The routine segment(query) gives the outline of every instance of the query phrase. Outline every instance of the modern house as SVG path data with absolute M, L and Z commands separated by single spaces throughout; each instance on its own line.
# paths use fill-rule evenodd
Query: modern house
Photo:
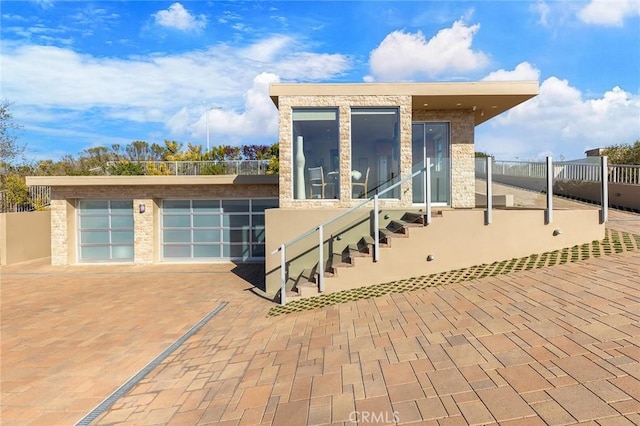
M 52 264 L 110 262 L 157 263 L 164 262 L 265 261 L 266 293 L 275 297 L 283 288 L 311 294 L 374 284 L 566 247 L 602 238 L 604 230 L 596 211 L 556 211 L 552 223 L 542 210 L 496 210 L 490 223 L 482 209 L 476 209 L 474 146 L 475 127 L 538 94 L 538 82 L 477 82 L 465 83 L 327 84 L 273 84 L 269 93 L 279 112 L 280 171 L 278 176 L 145 176 L 29 177 L 28 185 L 51 185 Z

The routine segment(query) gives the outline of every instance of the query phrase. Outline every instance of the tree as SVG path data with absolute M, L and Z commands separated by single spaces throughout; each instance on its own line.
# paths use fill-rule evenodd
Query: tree
M 608 157 L 609 164 L 632 165 L 640 165 L 640 140 L 637 140 L 633 145 L 629 144 L 614 145 L 608 147 L 603 150 L 602 155 Z
M 12 113 L 10 111 L 11 103 L 5 99 L 4 101 L 0 102 L 0 167 L 6 167 L 10 165 L 19 157 L 24 153 L 25 147 L 18 144 L 17 139 L 17 132 L 21 130 L 22 126 L 14 122 Z

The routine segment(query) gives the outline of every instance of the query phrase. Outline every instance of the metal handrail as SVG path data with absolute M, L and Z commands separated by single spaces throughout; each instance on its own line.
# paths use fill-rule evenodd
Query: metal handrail
M 426 224 L 430 223 L 431 215 L 430 188 L 430 159 L 426 157 L 422 167 L 380 192 L 376 192 L 373 196 L 320 224 L 315 226 L 297 237 L 281 245 L 270 254 L 273 255 L 280 252 L 280 258 L 281 292 L 280 296 L 282 305 L 286 305 L 286 284 L 287 280 L 286 263 L 286 248 L 311 235 L 317 231 L 318 233 L 318 250 L 319 248 L 318 264 L 321 269 L 324 262 L 324 227 L 333 223 L 338 220 L 355 211 L 374 200 L 374 209 L 376 213 L 373 215 L 375 236 L 374 239 L 374 262 L 379 261 L 379 233 L 378 224 L 379 196 L 384 194 L 396 188 L 405 182 L 420 174 L 424 174 L 425 178 L 426 198 L 425 196 L 426 212 Z M 324 292 L 324 271 L 322 268 L 318 273 L 318 291 Z
M 421 169 L 411 174 L 389 187 L 360 203 L 354 206 L 332 218 L 314 227 L 297 237 L 282 245 L 270 253 L 273 255 L 282 249 L 283 245 L 286 248 L 312 234 L 321 227 L 324 227 L 334 222 L 374 200 L 375 197 L 383 194 L 395 188 L 401 184 L 423 172 L 427 167 L 422 167 Z

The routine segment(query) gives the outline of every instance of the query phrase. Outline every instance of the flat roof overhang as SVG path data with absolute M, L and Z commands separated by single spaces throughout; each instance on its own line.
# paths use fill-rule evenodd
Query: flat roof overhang
M 66 186 L 143 186 L 210 185 L 269 185 L 278 184 L 278 175 L 202 175 L 194 176 L 176 175 L 160 176 L 30 176 L 26 177 L 26 184 L 30 186 L 38 186 L 36 185 L 57 187 Z
M 275 105 L 279 105 L 278 100 L 280 96 L 395 96 L 401 95 L 412 97 L 412 110 L 470 110 L 474 112 L 476 126 L 538 95 L 539 85 L 537 81 L 520 81 L 500 82 L 459 82 L 437 83 L 349 83 L 333 84 L 277 83 L 270 85 L 270 95 Z

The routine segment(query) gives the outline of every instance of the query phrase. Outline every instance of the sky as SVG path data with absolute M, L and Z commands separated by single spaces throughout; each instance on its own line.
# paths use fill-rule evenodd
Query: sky
M 136 140 L 162 144 L 165 139 L 206 146 L 208 126 L 210 145 L 272 144 L 277 141 L 277 110 L 268 95 L 271 82 L 310 82 L 314 83 L 504 81 L 538 80 L 540 88 L 538 96 L 476 128 L 476 150 L 487 152 L 502 160 L 577 159 L 588 149 L 640 141 L 640 0 L 542 1 L 168 1 L 5 1 L 0 2 L 0 100 L 10 102 L 15 123 L 23 126 L 17 140 L 26 146 L 26 160 L 58 159 L 97 146 L 125 145 Z

